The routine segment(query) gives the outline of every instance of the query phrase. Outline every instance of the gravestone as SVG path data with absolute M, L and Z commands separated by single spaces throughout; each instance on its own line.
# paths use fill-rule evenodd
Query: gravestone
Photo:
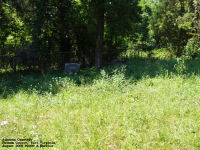
M 77 74 L 80 70 L 80 64 L 76 63 L 66 63 L 65 66 L 65 71 L 69 73 L 70 74 Z

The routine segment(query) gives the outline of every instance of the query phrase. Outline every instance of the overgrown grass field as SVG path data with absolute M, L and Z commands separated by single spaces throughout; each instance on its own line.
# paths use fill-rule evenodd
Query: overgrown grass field
M 200 149 L 200 64 L 199 60 L 187 61 L 166 60 L 141 58 L 128 59 L 124 64 L 112 65 L 106 67 L 99 71 L 93 68 L 82 70 L 78 76 L 69 76 L 63 72 L 50 72 L 44 75 L 35 73 L 19 74 L 11 74 L 5 73 L 0 75 L 0 122 L 8 120 L 8 124 L 0 126 L 0 139 L 5 138 L 30 138 L 36 141 L 56 141 L 54 149 L 64 150 L 67 149 L 109 149 L 113 150 L 120 149 L 154 149 L 167 150 L 172 149 L 191 150 Z

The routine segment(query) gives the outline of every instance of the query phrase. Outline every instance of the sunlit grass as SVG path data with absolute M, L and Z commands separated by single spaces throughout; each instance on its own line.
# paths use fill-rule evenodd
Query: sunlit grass
M 80 76 L 72 77 L 61 75 L 53 78 L 47 74 L 44 78 L 44 82 L 39 82 L 38 78 L 31 76 L 23 77 L 24 81 L 33 83 L 32 87 L 22 88 L 5 97 L 0 100 L 0 121 L 8 121 L 8 124 L 0 127 L 0 139 L 4 137 L 9 138 L 31 138 L 36 141 L 40 140 L 47 141 L 56 141 L 55 149 L 151 149 L 200 149 L 200 78 L 198 74 L 194 75 L 179 75 L 165 70 L 163 74 L 158 74 L 154 76 L 141 75 L 141 77 L 136 77 L 139 73 L 139 68 L 135 68 L 136 66 L 140 67 L 139 63 L 135 66 L 128 62 L 126 67 L 120 67 L 111 71 L 107 68 L 98 73 L 93 69 L 82 72 Z M 138 69 L 138 74 L 130 71 L 132 67 L 136 70 Z M 39 86 L 34 82 L 38 80 L 38 84 L 47 84 Z M 31 84 L 21 84 L 25 86 Z M 41 90 L 45 90 L 44 94 Z M 48 90 L 45 89 L 50 86 Z

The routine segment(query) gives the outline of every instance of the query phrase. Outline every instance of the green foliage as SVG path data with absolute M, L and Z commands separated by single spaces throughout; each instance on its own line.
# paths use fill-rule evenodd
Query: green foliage
M 31 43 L 32 47 L 39 53 L 41 58 L 39 61 L 41 65 L 34 68 L 46 68 L 56 66 L 62 67 L 65 62 L 78 62 L 84 66 L 90 66 L 94 64 L 95 54 L 95 50 L 97 35 L 97 21 L 98 15 L 97 11 L 100 6 L 99 5 L 101 1 L 76 1 L 72 0 L 68 1 L 40 1 L 42 0 L 30 1 L 23 0 L 21 1 L 3 1 L 1 7 L 4 8 L 2 17 L 4 17 L 5 23 L 2 24 L 2 38 L 8 39 L 5 45 L 11 45 L 15 49 L 14 55 L 17 55 L 17 49 L 26 46 Z M 102 4 L 105 8 L 104 17 L 105 15 L 105 22 L 104 26 L 105 30 L 104 34 L 105 36 L 104 45 L 105 49 L 103 52 L 104 64 L 119 56 L 121 52 L 126 50 L 127 46 L 127 40 L 131 33 L 135 32 L 134 26 L 138 21 L 139 9 L 138 5 L 138 0 L 133 0 L 129 1 L 125 0 L 117 1 L 113 0 L 114 1 L 106 1 Z M 5 29 L 3 24 L 10 24 Z M 5 50 L 3 44 L 0 44 L 3 47 L 1 51 Z M 49 65 L 45 64 L 48 60 Z M 6 65 L 9 67 L 10 63 Z
M 179 16 L 178 21 L 177 19 L 178 24 L 178 28 L 181 29 L 183 29 L 191 32 L 194 31 L 193 22 L 192 21 L 194 17 L 194 13 L 188 12 L 190 13 L 185 13 L 184 16 Z
M 191 57 L 189 58 L 193 58 L 200 57 L 200 41 L 199 37 L 194 36 L 193 38 L 189 39 L 189 40 L 185 48 L 185 52 L 186 56 Z
M 170 51 L 166 48 L 161 48 L 159 49 L 155 49 L 153 52 L 153 56 L 154 58 L 165 59 L 169 60 L 173 58 L 175 58 L 175 57 L 172 52 L 171 54 Z
M 186 73 L 192 73 L 186 78 L 177 74 L 173 67 L 176 62 L 172 60 L 164 60 L 156 59 L 151 62 L 147 59 L 134 59 L 126 62 L 126 66 L 110 66 L 103 68 L 100 72 L 95 68 L 89 68 L 81 71 L 80 76 L 68 76 L 62 72 L 50 72 L 42 76 L 34 73 L 30 74 L 1 74 L 0 79 L 1 82 L 0 87 L 0 121 L 8 121 L 8 125 L 1 125 L 0 138 L 30 138 L 34 141 L 52 141 L 56 142 L 54 149 L 154 149 L 199 149 L 199 137 L 200 133 L 199 128 L 200 109 L 199 105 L 200 91 L 199 87 L 200 81 L 199 60 L 193 60 L 189 63 L 185 61 L 186 65 L 191 65 Z M 80 84 L 79 80 L 85 80 L 84 84 Z
M 200 54 L 199 24 L 200 20 L 199 16 L 200 4 L 199 0 L 103 0 L 14 0 L 0 0 L 0 56 L 0 72 L 0 88 L 0 120 L 9 122 L 5 125 L 0 125 L 0 138 L 30 138 L 34 141 L 56 141 L 55 149 L 199 149 L 200 134 L 199 127 L 200 109 L 199 105 L 200 93 L 199 87 L 200 81 L 200 60 L 187 58 L 198 58 Z M 95 50 L 98 33 L 99 12 L 104 8 L 104 38 L 103 63 L 108 65 L 100 70 L 92 66 L 95 61 Z M 84 67 L 90 67 L 82 69 L 78 75 L 71 76 L 64 72 L 58 71 L 67 62 L 78 62 Z M 109 63 L 118 56 L 127 58 L 121 63 L 114 65 Z M 44 74 L 26 71 L 26 69 L 39 70 L 44 71 L 50 68 L 57 69 Z M 11 74 L 11 68 L 16 71 L 23 70 L 23 72 Z
M 97 0 L 93 1 L 89 0 L 71 0 L 67 1 L 63 0 L 60 1 L 56 0 L 43 1 L 39 0 L 3 1 L 0 2 L 0 55 L 7 55 L 0 58 L 1 68 L 24 68 L 22 67 L 43 70 L 50 68 L 59 69 L 63 68 L 64 63 L 69 62 L 75 62 L 79 63 L 84 67 L 89 67 L 95 64 L 95 48 L 97 43 L 98 31 L 98 9 L 104 7 L 104 38 L 102 52 L 103 64 L 107 64 L 119 57 L 128 49 L 133 49 L 136 53 L 142 51 L 147 51 L 149 56 L 152 55 L 154 49 L 165 49 L 169 50 L 170 56 L 174 56 L 179 57 L 183 55 L 192 55 L 193 51 L 197 51 L 193 41 L 199 34 L 199 9 L 200 5 L 198 0 L 165 0 L 161 1 L 149 0 L 119 0 L 101 1 Z M 38 62 L 32 67 L 28 64 L 24 66 L 19 63 L 14 63 L 15 56 L 19 55 L 20 51 L 30 45 L 39 55 Z
M 179 75 L 183 75 L 186 71 L 186 62 L 184 61 L 186 61 L 184 57 L 180 57 L 182 58 L 177 58 L 177 64 L 174 66 L 178 74 Z
M 153 35 L 157 43 L 158 44 L 162 47 L 168 47 L 172 50 L 171 53 L 172 53 L 179 57 L 180 56 L 184 53 L 183 52 L 182 50 L 186 43 L 185 42 L 187 39 L 186 31 L 178 28 L 177 19 L 180 15 L 181 16 L 182 11 L 180 7 L 180 4 L 178 0 L 166 0 L 159 3 L 155 3 L 155 6 L 153 6 L 154 9 L 150 25 L 152 32 L 153 30 Z

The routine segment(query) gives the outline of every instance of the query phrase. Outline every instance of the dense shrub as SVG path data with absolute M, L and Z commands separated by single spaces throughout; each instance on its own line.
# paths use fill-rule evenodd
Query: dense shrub
M 185 48 L 185 52 L 186 56 L 189 56 L 191 58 L 195 58 L 200 56 L 200 38 L 196 37 L 194 37 L 190 39 L 187 44 Z

